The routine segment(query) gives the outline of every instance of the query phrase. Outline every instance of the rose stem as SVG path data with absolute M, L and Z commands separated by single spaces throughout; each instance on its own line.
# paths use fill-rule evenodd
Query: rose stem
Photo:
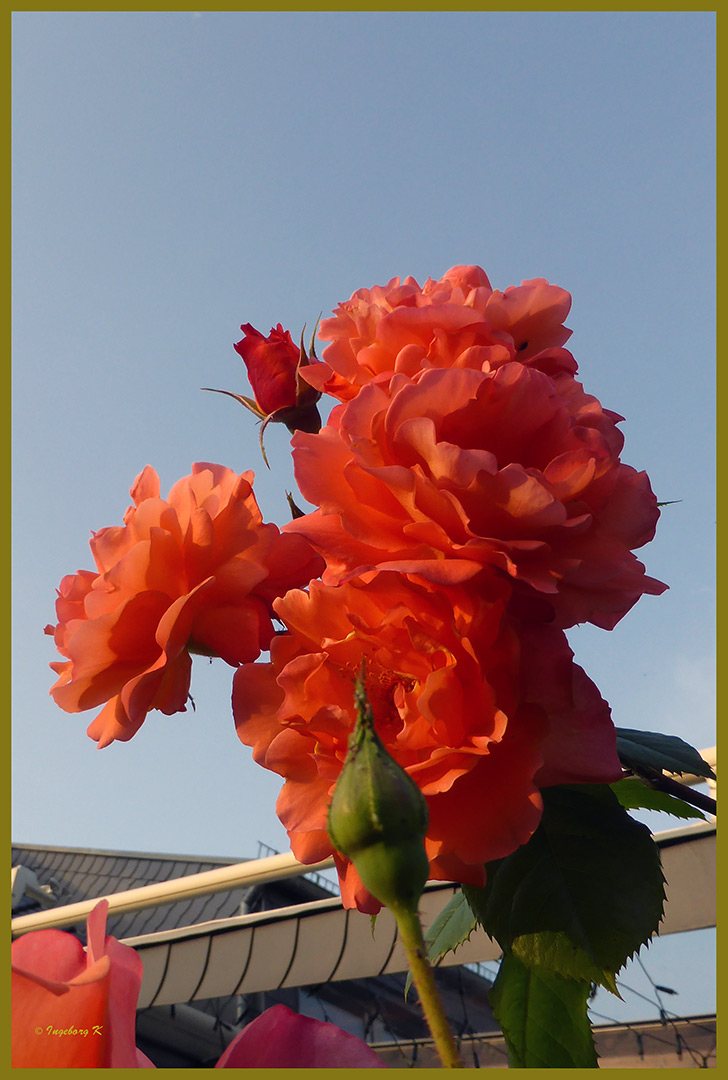
M 444 1011 L 441 998 L 435 982 L 432 969 L 426 957 L 426 950 L 421 926 L 418 914 L 403 908 L 391 909 L 396 919 L 400 938 L 406 953 L 412 976 L 426 1019 L 443 1066 L 447 1068 L 464 1068 L 454 1038 Z

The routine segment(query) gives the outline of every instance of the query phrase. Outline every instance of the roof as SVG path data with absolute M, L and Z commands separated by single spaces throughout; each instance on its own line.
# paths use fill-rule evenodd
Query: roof
M 42 885 L 50 886 L 55 903 L 65 905 L 95 897 L 111 895 L 151 884 L 180 878 L 249 860 L 191 855 L 148 853 L 99 849 L 13 844 L 12 849 L 12 866 L 22 865 L 33 871 Z M 214 894 L 195 897 L 117 915 L 110 913 L 107 924 L 107 932 L 117 938 L 135 937 L 231 917 L 256 909 L 259 892 L 255 886 L 243 886 Z M 265 907 L 270 908 L 335 896 L 334 886 L 327 887 L 302 877 L 292 882 L 279 882 L 266 890 Z M 14 916 L 38 910 L 39 904 L 26 898 L 14 911 Z M 81 937 L 82 923 L 77 929 Z
M 386 910 L 379 914 L 374 941 L 368 917 L 342 908 L 340 899 L 304 878 L 278 880 L 272 898 L 262 907 L 253 905 L 253 889 L 243 884 L 257 864 L 252 860 L 240 866 L 239 884 L 213 893 L 117 915 L 109 931 L 131 945 L 144 957 L 145 973 L 140 1001 L 146 1004 L 173 1004 L 229 994 L 250 993 L 405 971 L 407 962 L 396 938 L 396 926 Z M 715 824 L 702 822 L 657 835 L 667 884 L 667 904 L 660 934 L 715 925 Z M 496 959 L 499 947 L 479 928 L 443 964 L 473 963 Z M 425 925 L 429 925 L 456 888 L 452 884 L 430 882 L 421 901 Z M 85 852 L 75 873 L 100 872 L 112 856 Z M 170 878 L 181 864 L 177 856 L 169 856 L 165 868 Z M 136 856 L 136 863 L 159 866 L 159 857 Z M 46 922 L 64 917 L 61 910 L 42 916 Z M 18 858 L 30 858 L 30 850 L 18 848 Z M 270 882 L 257 896 L 272 894 Z M 207 916 L 218 905 L 222 914 Z M 31 928 L 17 926 L 18 933 Z
M 406 967 L 390 912 L 385 909 L 378 918 L 374 937 L 369 917 L 343 909 L 335 891 L 302 876 L 261 878 L 261 865 L 290 857 L 257 860 L 15 844 L 12 864 L 25 867 L 39 883 L 13 915 L 39 909 L 38 919 L 64 919 L 63 908 L 97 896 L 118 894 L 173 880 L 172 892 L 187 891 L 186 899 L 109 915 L 109 932 L 137 949 L 145 964 L 139 1004 L 146 1050 L 160 1067 L 210 1065 L 239 1027 L 239 1017 L 226 1027 L 211 1005 L 223 1002 L 226 1008 L 242 994 L 263 1007 L 294 994 L 304 1013 L 309 995 L 349 1017 L 348 1027 L 371 1041 L 392 1036 L 399 1049 L 377 1045 L 377 1052 L 390 1054 L 389 1067 L 401 1067 L 403 1048 L 410 1068 L 429 1065 L 427 1037 L 416 1029 L 415 1014 L 403 1006 L 401 988 Z M 715 824 L 705 821 L 657 834 L 667 881 L 668 902 L 661 934 L 715 925 Z M 468 1050 L 482 1066 L 504 1065 L 504 1052 L 497 1035 L 484 1035 L 495 1026 L 487 1002 L 488 982 L 463 966 L 497 958 L 500 950 L 479 928 L 435 972 L 451 1011 L 461 1002 L 464 1011 L 454 1028 L 469 1037 Z M 596 1031 L 603 1066 L 678 1067 L 696 1055 L 710 1067 L 714 1065 L 714 1021 L 692 1018 L 668 1047 L 643 1024 Z M 429 925 L 456 886 L 432 881 L 424 892 L 420 907 L 425 925 Z M 197 894 L 191 881 L 197 873 L 226 881 L 216 892 Z M 69 906 L 64 920 L 81 936 L 78 914 Z M 59 910 L 47 910 L 48 887 Z M 293 874 L 310 873 L 309 868 L 296 864 Z M 179 1056 L 184 1035 L 187 1056 Z M 203 1038 L 200 1032 L 205 1023 L 211 1028 Z M 131 907 L 120 895 L 116 904 Z M 277 867 L 276 876 L 292 871 Z
M 129 911 L 108 912 L 107 931 L 125 943 L 156 942 L 158 935 L 200 933 L 204 936 L 192 946 L 195 953 L 208 950 L 205 928 L 229 927 L 253 919 L 257 956 L 254 965 L 242 962 L 248 973 L 245 1010 L 247 1018 L 279 1000 L 305 1015 L 334 1014 L 337 1024 L 363 1037 L 418 1038 L 427 1033 L 417 1000 L 405 1000 L 402 968 L 372 980 L 356 976 L 344 981 L 345 968 L 351 966 L 334 934 L 342 908 L 335 887 L 288 855 L 241 862 L 231 859 L 14 844 L 13 862 L 34 872 L 41 887 L 55 883 L 56 911 L 41 901 L 14 908 L 14 915 L 30 914 L 31 907 L 47 918 L 62 913 L 63 909 L 107 894 L 112 904 L 134 888 L 144 890 L 161 881 L 178 882 L 181 891 L 195 875 L 220 874 L 228 867 L 240 873 L 222 874 L 228 883 L 211 892 Z M 140 953 L 146 969 L 138 1003 L 141 1045 L 158 1067 L 210 1066 L 240 1027 L 240 997 L 234 991 L 243 971 L 235 969 L 239 956 L 227 937 L 215 945 L 213 963 L 187 964 L 185 942 L 171 961 L 170 977 L 182 963 L 184 987 L 175 976 L 160 996 L 159 958 L 164 969 L 170 948 Z M 467 1020 L 482 1030 L 493 1030 L 494 1023 L 487 995 L 491 983 L 477 971 L 454 969 L 436 973 L 449 1016 L 459 1031 Z M 317 919 L 313 955 L 306 956 L 306 926 L 298 937 L 297 922 L 286 921 L 268 956 L 260 946 L 271 930 L 275 940 L 279 925 L 275 916 L 321 909 L 331 909 L 336 927 Z M 366 954 L 386 952 L 372 973 L 376 975 L 393 949 L 379 918 L 375 949 L 370 919 L 363 915 L 347 938 L 360 940 Z M 298 961 L 307 960 L 293 984 L 281 985 L 279 967 L 294 969 L 287 951 L 291 943 L 291 931 L 301 947 L 297 952 Z M 339 977 L 334 983 L 327 980 L 331 947 L 343 954 Z M 275 870 L 276 878 L 261 877 L 260 864 L 283 861 L 296 866 Z M 232 981 L 217 969 L 219 946 L 233 963 Z M 76 913 L 62 923 L 84 940 L 84 918 Z M 265 976 L 254 984 L 254 971 L 262 966 Z M 300 871 L 312 872 L 318 880 L 312 881 Z

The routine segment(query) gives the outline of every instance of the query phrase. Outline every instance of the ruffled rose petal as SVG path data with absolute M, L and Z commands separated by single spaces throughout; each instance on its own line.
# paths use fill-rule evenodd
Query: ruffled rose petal
M 276 612 L 289 631 L 275 640 L 270 663 L 243 664 L 234 677 L 233 707 L 238 737 L 252 747 L 255 760 L 285 778 L 276 808 L 297 859 L 313 863 L 333 852 L 326 828 L 327 810 L 355 721 L 353 682 L 366 658 L 366 688 L 380 739 L 425 795 L 431 814 L 425 843 L 432 876 L 483 885 L 483 864 L 511 852 L 530 838 L 541 816 L 540 786 L 556 782 L 607 782 L 615 777 L 615 735 L 608 708 L 576 665 L 562 630 L 540 624 L 527 632 L 509 613 L 509 587 L 503 579 L 485 579 L 474 589 L 409 579 L 397 572 L 380 572 L 333 586 L 312 582 L 308 592 L 294 590 L 276 602 Z M 372 912 L 379 908 L 348 861 L 336 856 L 344 904 Z
M 132 737 L 152 709 L 168 714 L 185 710 L 189 695 L 191 650 L 219 656 L 233 666 L 255 660 L 274 638 L 272 602 L 289 588 L 305 584 L 322 569 L 323 562 L 303 537 L 281 535 L 275 524 L 264 524 L 252 491 L 253 472 L 237 474 L 223 466 L 205 462 L 193 464 L 192 474 L 175 483 L 166 500 L 160 497 L 158 476 L 148 465 L 131 488 L 133 503 L 124 516 L 124 525 L 100 530 L 90 540 L 98 573 L 83 571 L 62 579 L 56 606 L 58 624 L 46 627 L 66 662 L 50 665 L 59 677 L 50 691 L 60 707 L 73 712 L 106 705 L 87 730 L 100 746 Z

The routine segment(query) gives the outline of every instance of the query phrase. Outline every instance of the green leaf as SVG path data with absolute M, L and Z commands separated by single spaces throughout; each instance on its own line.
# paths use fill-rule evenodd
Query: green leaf
M 540 968 L 530 968 L 514 955 L 505 954 L 495 983 L 489 995 L 494 1014 L 506 1040 L 510 1068 L 597 1068 L 597 1058 L 587 1011 L 587 1004 L 590 986 L 588 982 L 580 982 Z
M 678 798 L 650 787 L 637 777 L 623 779 L 610 785 L 623 807 L 627 809 L 636 809 L 640 808 L 664 812 L 680 818 L 696 818 L 705 820 L 705 816 L 698 809 Z
M 541 823 L 531 840 L 508 857 L 487 866 L 488 882 L 483 890 L 464 885 L 463 892 L 486 933 L 497 940 L 504 952 L 512 952 L 528 967 L 540 966 L 563 976 L 597 982 L 616 993 L 615 975 L 623 965 L 657 930 L 664 906 L 664 882 L 657 848 L 648 828 L 631 818 L 608 785 L 574 785 L 543 789 L 544 810 Z
M 428 960 L 433 965 L 438 963 L 448 952 L 453 951 L 467 940 L 477 925 L 477 919 L 462 892 L 458 891 L 438 915 L 428 930 L 425 940 Z
M 449 952 L 454 950 L 468 939 L 477 925 L 477 919 L 462 892 L 458 891 L 436 917 L 425 936 L 425 944 L 427 948 L 427 959 L 433 967 Z M 413 979 L 410 971 L 407 976 L 405 988 L 405 1000 Z
M 715 774 L 696 749 L 678 737 L 626 728 L 617 728 L 617 750 L 620 760 L 624 766 L 638 772 L 642 767 L 681 774 L 685 772 L 715 780 Z

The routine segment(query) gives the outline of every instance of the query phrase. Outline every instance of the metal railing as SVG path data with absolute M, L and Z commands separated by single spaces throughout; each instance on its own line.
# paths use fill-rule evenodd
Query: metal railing
M 314 871 L 301 875 L 307 880 L 312 882 L 332 895 L 339 895 L 340 891 L 338 885 L 320 873 Z M 282 854 L 277 850 L 261 841 L 257 841 L 258 847 L 257 858 L 267 857 Z

